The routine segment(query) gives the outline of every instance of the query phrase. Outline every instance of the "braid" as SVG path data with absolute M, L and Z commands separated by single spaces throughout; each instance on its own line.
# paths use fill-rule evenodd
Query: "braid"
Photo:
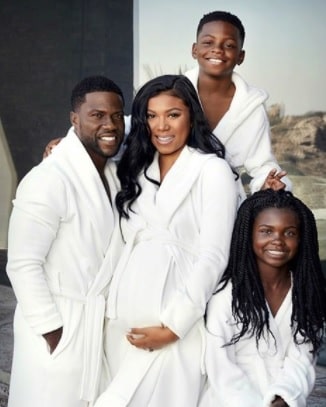
M 318 253 L 318 237 L 315 219 L 311 211 L 304 203 L 287 191 L 264 190 L 257 192 L 245 200 L 239 209 L 233 232 L 229 262 L 221 281 L 221 285 L 218 291 L 222 290 L 230 280 L 232 284 L 232 312 L 235 319 L 241 326 L 240 332 L 231 339 L 230 344 L 235 343 L 245 334 L 254 335 L 257 343 L 266 330 L 270 332 L 269 323 L 269 313 L 265 298 L 264 291 L 259 275 L 256 261 L 252 246 L 252 232 L 254 220 L 261 211 L 270 207 L 281 208 L 287 208 L 294 211 L 298 216 L 300 224 L 300 241 L 298 251 L 296 256 L 290 265 L 293 277 L 291 326 L 296 343 L 311 342 L 315 354 L 322 343 L 323 330 L 326 319 L 326 285 Z
M 308 342 L 312 343 L 314 353 L 318 350 L 321 345 L 324 325 L 326 318 L 326 297 L 325 280 L 323 274 L 320 260 L 318 254 L 318 235 L 314 217 L 311 211 L 303 205 L 300 201 L 296 200 L 297 208 L 301 226 L 299 254 L 292 266 L 293 274 L 293 292 L 292 296 L 293 310 L 291 320 L 291 325 L 294 331 L 294 335 L 297 343 Z M 298 337 L 299 333 L 302 339 Z

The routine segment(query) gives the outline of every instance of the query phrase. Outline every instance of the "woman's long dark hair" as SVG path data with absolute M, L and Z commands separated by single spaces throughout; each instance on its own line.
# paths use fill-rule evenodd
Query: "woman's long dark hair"
M 292 210 L 298 217 L 300 228 L 300 240 L 297 254 L 290 264 L 293 282 L 292 297 L 293 308 L 291 318 L 291 325 L 294 337 L 295 343 L 310 342 L 313 348 L 313 353 L 317 352 L 321 345 L 326 319 L 326 285 L 318 252 L 318 237 L 316 223 L 312 212 L 302 201 L 293 196 L 291 192 L 283 191 L 264 190 L 257 192 L 243 202 L 239 209 L 233 232 L 229 263 L 221 281 L 222 285 L 218 291 L 222 290 L 228 282 L 232 281 L 232 313 L 241 328 L 240 332 L 231 339 L 230 344 L 235 343 L 247 333 L 255 335 L 257 343 L 259 339 L 264 333 L 264 329 L 269 329 L 269 314 L 265 299 L 263 286 L 260 279 L 255 256 L 252 245 L 252 233 L 254 221 L 259 213 L 268 208 L 284 208 Z M 299 333 L 303 339 L 298 338 Z
M 176 97 L 180 98 L 189 109 L 191 124 L 191 131 L 187 143 L 188 146 L 198 149 L 204 153 L 213 153 L 224 159 L 225 151 L 223 144 L 213 135 L 205 118 L 195 89 L 189 79 L 182 75 L 164 75 L 148 81 L 137 93 L 133 102 L 131 116 L 131 130 L 126 142 L 126 148 L 119 163 L 117 172 L 121 185 L 121 191 L 117 194 L 116 201 L 117 208 L 121 217 L 129 218 L 129 212 L 133 203 L 141 193 L 141 188 L 137 178 L 143 170 L 145 175 L 148 168 L 152 162 L 156 151 L 151 142 L 150 131 L 147 121 L 147 117 L 148 103 L 149 99 L 163 92 Z M 148 178 L 151 182 L 155 181 Z

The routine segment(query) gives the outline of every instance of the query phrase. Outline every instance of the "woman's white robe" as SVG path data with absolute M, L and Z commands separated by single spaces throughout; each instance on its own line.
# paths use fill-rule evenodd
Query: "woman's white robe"
M 114 214 L 99 174 L 74 131 L 70 129 L 67 135 L 48 158 L 30 171 L 19 185 L 10 222 L 7 271 L 18 301 L 14 323 L 14 351 L 9 400 L 9 407 L 85 407 L 97 395 L 103 349 L 102 334 L 105 309 L 105 294 L 110 277 L 107 273 L 107 268 L 100 270 L 113 232 Z M 62 338 L 54 352 L 50 354 L 45 340 L 41 335 L 63 326 Z M 115 164 L 108 163 L 105 170 L 113 200 L 117 190 L 117 180 L 115 176 Z
M 109 324 L 107 330 L 106 349 L 112 381 L 106 391 L 96 403 L 95 407 L 150 406 L 157 407 L 196 406 L 203 381 L 202 366 L 204 347 L 204 326 L 203 317 L 206 305 L 224 270 L 228 260 L 230 241 L 237 205 L 237 196 L 235 178 L 226 161 L 211 154 L 201 154 L 190 148 L 185 147 L 159 187 L 141 176 L 140 181 L 143 190 L 133 207 L 134 213 L 130 213 L 130 220 L 122 222 L 123 235 L 126 244 L 111 282 L 108 303 Z M 126 339 L 127 329 L 133 327 L 159 326 L 165 324 L 179 336 L 180 340 L 161 349 L 150 352 L 132 346 Z M 157 155 L 146 174 L 155 181 L 160 179 Z
M 275 317 L 269 312 L 270 327 L 275 339 L 269 334 L 267 340 L 260 338 L 259 343 L 259 349 L 257 350 L 255 337 L 244 336 L 237 344 L 223 347 L 239 330 L 232 316 L 231 304 L 232 298 L 230 283 L 226 288 L 212 297 L 209 302 L 207 314 L 207 344 L 205 360 L 208 378 L 208 387 L 200 403 L 200 407 L 232 407 L 236 406 L 247 407 L 268 407 L 276 395 L 281 396 L 290 407 L 305 407 L 307 398 L 313 388 L 315 379 L 315 360 L 310 352 L 311 346 L 307 344 L 296 345 L 291 331 L 292 295 L 292 290 L 289 291 Z
M 274 168 L 281 169 L 272 151 L 270 133 L 270 127 L 268 118 L 265 107 L 265 103 L 268 97 L 267 93 L 263 90 L 247 84 L 239 74 L 233 71 L 232 80 L 236 89 L 229 109 L 225 114 L 217 125 L 213 132 L 225 146 L 227 159 L 233 168 L 239 168 L 244 167 L 246 171 L 252 178 L 250 185 L 251 193 L 260 190 L 270 170 Z M 199 67 L 195 67 L 185 73 L 192 83 L 198 93 L 198 81 Z M 286 176 L 281 179 L 287 185 L 286 189 L 291 189 L 292 183 Z

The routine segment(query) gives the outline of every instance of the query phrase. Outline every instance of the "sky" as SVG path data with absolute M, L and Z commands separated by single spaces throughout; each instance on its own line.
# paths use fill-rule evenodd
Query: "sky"
M 197 62 L 192 59 L 191 52 L 192 43 L 196 41 L 195 34 L 198 23 L 203 14 L 216 10 L 228 11 L 240 17 L 246 31 L 245 47 L 246 55 L 245 61 L 235 69 L 248 83 L 266 90 L 270 96 L 266 107 L 279 102 L 284 106 L 286 115 L 300 115 L 312 111 L 326 111 L 326 81 L 323 73 L 326 63 L 326 0 L 320 0 L 166 0 L 162 1 L 152 0 L 135 0 L 134 29 L 134 72 L 135 76 L 134 85 L 135 89 L 152 77 L 162 74 L 183 72 L 195 66 Z

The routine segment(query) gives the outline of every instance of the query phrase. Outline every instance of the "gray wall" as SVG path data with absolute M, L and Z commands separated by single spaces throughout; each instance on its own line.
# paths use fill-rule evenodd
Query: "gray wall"
M 70 0 L 1 0 L 0 5 L 0 74 L 1 80 L 0 103 L 0 116 L 19 181 L 31 167 L 40 161 L 44 147 L 50 139 L 64 135 L 69 125 L 69 98 L 72 87 L 83 77 L 95 74 L 104 74 L 118 83 L 124 92 L 127 103 L 125 112 L 129 113 L 133 89 L 133 0 Z
M 133 94 L 133 0 L 0 0 L 0 125 L 2 122 L 0 141 L 0 284 L 8 282 L 5 272 L 8 217 L 11 210 L 11 200 L 15 191 L 16 184 L 32 167 L 40 162 L 45 145 L 53 138 L 65 135 L 69 125 L 69 100 L 72 87 L 85 76 L 96 74 L 106 75 L 118 83 L 124 92 L 126 103 L 126 113 L 129 113 Z

